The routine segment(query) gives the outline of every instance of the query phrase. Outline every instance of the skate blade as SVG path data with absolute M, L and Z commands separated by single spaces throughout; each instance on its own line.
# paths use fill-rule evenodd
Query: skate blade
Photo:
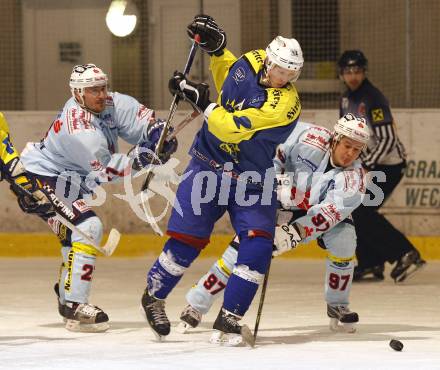
M 331 318 L 329 327 L 331 331 L 341 333 L 349 333 L 351 334 L 356 332 L 356 323 L 341 323 L 338 319 L 334 318 Z
M 193 328 L 191 325 L 183 321 L 179 321 L 181 322 L 176 326 L 175 330 L 177 330 L 175 331 L 181 334 L 188 334 Z
M 422 269 L 426 266 L 426 262 L 416 265 L 412 265 L 402 274 L 394 279 L 394 282 L 397 283 L 401 283 L 405 281 L 410 277 L 413 276 L 414 273 L 421 270 Z
M 158 333 L 150 326 L 150 327 L 152 331 L 155 336 L 156 340 L 159 342 L 164 342 L 166 338 L 166 336 L 163 336 Z
M 234 347 L 238 347 L 245 346 L 246 344 L 243 340 L 243 339 L 242 335 L 238 334 L 230 333 L 224 333 L 220 331 L 216 330 L 214 330 L 214 331 L 210 338 L 209 342 L 213 344 L 216 344 L 221 346 Z
M 246 343 L 252 347 L 256 346 L 255 345 L 255 338 L 251 331 L 247 325 L 243 325 L 241 329 L 241 335 L 243 339 Z
M 110 327 L 109 323 L 107 322 L 92 324 L 88 324 L 80 323 L 80 321 L 72 320 L 67 319 L 69 320 L 66 320 L 66 324 L 65 328 L 70 331 L 75 332 L 95 333 L 107 331 Z

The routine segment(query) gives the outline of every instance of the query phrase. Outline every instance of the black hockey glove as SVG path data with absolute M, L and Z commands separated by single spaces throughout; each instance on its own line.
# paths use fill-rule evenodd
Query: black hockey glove
M 226 47 L 227 41 L 225 32 L 219 27 L 212 17 L 206 15 L 200 14 L 195 17 L 192 23 L 188 25 L 187 30 L 188 35 L 191 39 L 195 39 L 195 35 L 199 35 L 200 37 L 199 47 L 203 50 L 207 52 L 211 55 L 213 54 L 219 56 L 223 54 L 223 49 Z
M 172 95 L 178 95 L 181 99 L 185 100 L 191 104 L 195 110 L 203 113 L 206 109 L 211 103 L 209 96 L 209 86 L 204 83 L 194 83 L 185 78 L 185 76 L 180 72 L 175 71 L 173 77 L 169 81 L 169 90 Z
M 10 188 L 12 192 L 16 195 L 18 204 L 20 208 L 23 212 L 31 214 L 35 214 L 41 217 L 46 220 L 51 217 L 55 216 L 55 211 L 52 205 L 47 196 L 37 184 L 36 181 L 31 181 L 25 184 L 19 184 L 15 182 L 10 182 Z

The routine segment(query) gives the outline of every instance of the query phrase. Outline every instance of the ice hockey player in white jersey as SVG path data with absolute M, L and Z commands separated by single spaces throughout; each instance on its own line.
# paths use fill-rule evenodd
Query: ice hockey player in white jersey
M 358 314 L 349 310 L 349 297 L 353 275 L 356 241 L 355 229 L 351 216 L 352 211 L 361 204 L 365 190 L 364 171 L 358 157 L 368 141 L 370 133 L 364 119 L 347 114 L 336 122 L 333 132 L 321 127 L 300 122 L 285 143 L 279 146 L 274 160 L 278 181 L 277 194 L 280 207 L 278 211 L 273 256 L 277 256 L 295 247 L 300 243 L 306 243 L 316 238 L 319 245 L 327 251 L 325 282 L 325 297 L 331 329 L 353 332 L 358 321 Z M 222 256 L 186 295 L 188 304 L 182 312 L 179 329 L 184 332 L 198 325 L 213 303 L 223 290 L 234 267 L 239 246 L 239 239 L 235 237 Z
M 100 184 L 117 180 L 131 173 L 131 169 L 138 170 L 150 165 L 155 147 L 164 126 L 164 121 L 154 119 L 154 111 L 146 107 L 130 96 L 107 91 L 108 78 L 106 74 L 94 64 L 74 66 L 70 79 L 70 87 L 72 95 L 51 125 L 44 138 L 39 143 L 28 143 L 22 154 L 22 160 L 28 173 L 40 182 L 46 191 L 54 194 L 72 210 L 72 217 L 69 221 L 98 244 L 102 241 L 103 226 L 101 221 L 85 201 L 84 196 L 93 192 L 93 188 Z M 105 311 L 88 303 L 97 252 L 90 242 L 79 233 L 71 230 L 62 225 L 56 220 L 50 217 L 47 221 L 61 241 L 63 262 L 60 271 L 59 282 L 54 286 L 58 297 L 58 309 L 65 322 L 67 330 L 99 332 L 109 329 L 109 319 Z M 165 163 L 177 147 L 177 141 L 173 140 L 165 144 L 161 161 Z M 128 154 L 118 153 L 118 137 L 135 146 Z

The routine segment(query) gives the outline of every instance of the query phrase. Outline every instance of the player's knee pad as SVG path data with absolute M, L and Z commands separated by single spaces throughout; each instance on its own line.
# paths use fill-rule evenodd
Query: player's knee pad
M 342 260 L 351 259 L 355 255 L 356 243 L 356 235 L 354 226 L 349 224 L 344 223 L 340 223 L 334 228 L 330 231 L 322 236 L 322 240 L 325 244 L 326 249 L 329 255 L 329 259 L 337 261 L 338 257 Z
M 240 264 L 235 267 L 234 266 L 233 274 L 249 282 L 259 285 L 261 284 L 264 278 L 264 274 L 250 268 L 249 266 Z
M 67 301 L 87 303 L 90 291 L 93 274 L 95 268 L 96 256 L 96 251 L 92 246 L 85 244 L 77 242 L 72 243 L 72 247 L 68 252 L 67 257 L 67 261 L 65 261 L 64 266 L 66 272 L 63 285 L 64 297 Z
M 227 282 L 227 280 L 231 274 L 235 264 L 236 264 L 237 260 L 238 251 L 232 247 L 228 246 L 222 256 L 216 262 L 213 267 L 221 274 L 225 277 Z
M 192 247 L 173 238 L 170 238 L 165 245 L 163 250 L 159 258 L 159 262 L 163 267 L 166 270 L 171 274 L 176 276 L 183 275 L 184 271 L 189 267 L 194 260 L 199 254 L 199 250 L 192 248 Z
M 77 225 L 77 228 L 87 235 L 91 237 L 97 244 L 100 244 L 103 236 L 103 225 L 100 219 L 96 216 L 93 216 L 86 219 L 82 222 Z M 72 244 L 76 242 L 86 244 L 89 242 L 77 232 L 73 231 L 71 236 L 71 240 Z
M 328 252 L 327 254 L 327 258 L 329 262 L 329 264 L 338 269 L 344 270 L 345 269 L 351 269 L 354 264 L 355 255 L 353 255 L 349 257 L 342 257 L 336 256 Z
M 250 270 L 254 270 L 262 274 L 266 273 L 272 254 L 273 236 L 265 232 L 251 231 L 243 235 L 240 235 L 240 246 L 237 259 L 237 265 L 243 265 L 248 266 Z

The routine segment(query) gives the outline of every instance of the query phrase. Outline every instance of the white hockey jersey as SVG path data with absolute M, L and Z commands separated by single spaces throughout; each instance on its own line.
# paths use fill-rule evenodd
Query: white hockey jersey
M 127 174 L 130 159 L 126 154 L 118 153 L 118 138 L 120 137 L 129 143 L 135 145 L 147 139 L 147 127 L 150 119 L 154 118 L 154 111 L 146 107 L 130 96 L 115 92 L 108 94 L 105 110 L 99 114 L 93 114 L 82 108 L 73 98 L 69 99 L 50 127 L 42 141 L 38 143 L 28 143 L 22 154 L 22 160 L 27 170 L 33 173 L 46 176 L 58 176 L 67 171 L 75 172 L 83 178 L 91 175 L 97 183 L 113 181 Z
M 315 239 L 351 215 L 352 211 L 360 205 L 365 191 L 365 173 L 359 160 L 354 161 L 351 166 L 345 168 L 330 166 L 330 146 L 331 132 L 325 128 L 300 122 L 284 144 L 279 145 L 274 161 L 277 174 L 290 174 L 290 182 L 288 187 L 284 187 L 289 193 L 277 194 L 285 209 L 287 205 L 290 210 L 303 210 L 307 213 L 295 221 L 304 227 L 306 234 L 305 242 Z

